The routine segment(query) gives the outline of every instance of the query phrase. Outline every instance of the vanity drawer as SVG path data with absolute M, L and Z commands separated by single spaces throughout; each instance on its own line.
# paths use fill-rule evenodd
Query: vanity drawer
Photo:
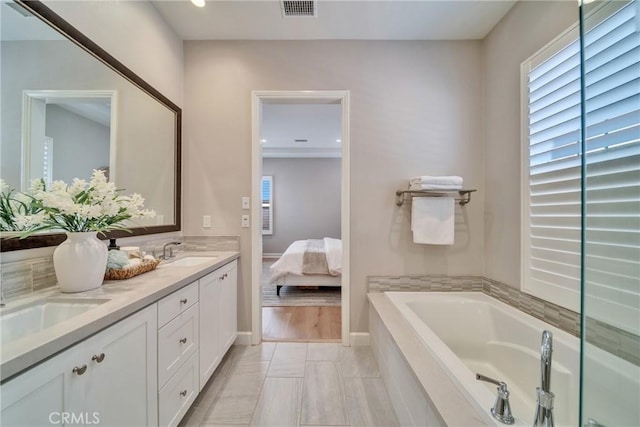
M 167 296 L 158 302 L 158 327 L 161 327 L 170 321 L 179 314 L 183 312 L 198 301 L 198 283 L 197 281 Z
M 161 387 L 175 374 L 189 357 L 198 349 L 199 339 L 199 304 L 197 303 L 184 312 L 180 314 L 170 322 L 158 330 L 158 384 Z
M 189 359 L 178 371 L 160 391 L 158 396 L 159 422 L 159 426 L 177 426 L 197 396 L 198 392 L 198 354 L 196 351 Z

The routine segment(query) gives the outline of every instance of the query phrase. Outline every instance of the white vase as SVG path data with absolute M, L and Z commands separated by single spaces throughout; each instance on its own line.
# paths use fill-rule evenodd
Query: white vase
M 54 266 L 58 284 L 62 292 L 67 293 L 81 292 L 101 287 L 104 277 L 108 252 L 106 245 L 98 239 L 96 232 L 67 232 L 67 239 L 56 248 L 53 255 Z

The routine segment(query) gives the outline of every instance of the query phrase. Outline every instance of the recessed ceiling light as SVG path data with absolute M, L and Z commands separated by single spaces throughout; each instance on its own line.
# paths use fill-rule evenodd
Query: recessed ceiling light
M 191 0 L 192 4 L 198 7 L 204 7 L 205 5 L 205 0 Z
M 265 143 L 268 141 L 265 139 L 261 139 L 260 143 L 261 141 L 261 143 Z
M 338 143 L 342 142 L 342 140 L 340 139 L 336 139 L 337 144 Z

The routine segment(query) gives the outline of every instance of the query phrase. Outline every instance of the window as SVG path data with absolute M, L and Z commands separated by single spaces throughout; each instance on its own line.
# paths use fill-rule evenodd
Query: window
M 523 128 L 522 284 L 524 291 L 579 311 L 581 236 L 581 108 L 580 51 L 577 28 L 572 28 L 522 64 Z M 638 186 L 640 167 L 640 52 L 637 22 L 638 16 L 638 2 L 632 2 L 621 8 L 585 34 L 585 66 L 587 194 L 587 244 L 595 246 L 586 253 L 600 260 L 587 260 L 587 266 L 597 265 L 598 274 L 587 274 L 586 277 L 600 277 L 603 287 L 609 287 L 621 280 L 621 273 L 631 281 L 639 268 L 640 241 L 636 224 L 634 232 L 632 222 L 637 222 L 640 200 Z M 638 289 L 636 278 L 635 299 L 629 303 L 637 304 Z
M 262 204 L 262 235 L 273 235 L 273 176 L 263 176 L 262 179 L 261 189 L 262 197 L 261 196 Z

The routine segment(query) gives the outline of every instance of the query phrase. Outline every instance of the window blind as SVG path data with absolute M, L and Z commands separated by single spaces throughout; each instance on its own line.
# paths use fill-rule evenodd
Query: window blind
M 585 34 L 586 161 L 587 165 L 586 276 L 588 285 L 601 290 L 619 286 L 620 291 L 612 298 L 618 303 L 637 307 L 640 303 L 639 295 L 640 257 L 640 94 L 639 1 L 628 4 Z M 561 304 L 577 310 L 578 299 L 570 297 L 580 292 L 581 196 L 581 116 L 580 47 L 576 35 L 572 41 L 566 42 L 559 48 L 555 42 L 522 65 L 526 75 L 527 116 L 524 196 L 523 205 L 523 286 L 529 290 L 542 290 L 543 297 L 556 290 L 563 295 L 559 300 Z
M 617 326 L 636 334 L 640 333 L 640 2 L 632 1 L 585 34 L 585 109 L 586 210 L 585 227 L 585 294 L 591 315 L 603 319 L 613 319 Z M 614 310 L 617 316 L 609 315 Z
M 262 213 L 262 234 L 272 234 L 273 230 L 273 211 L 272 190 L 272 186 L 273 180 L 271 176 L 263 176 L 261 184 L 261 191 Z

